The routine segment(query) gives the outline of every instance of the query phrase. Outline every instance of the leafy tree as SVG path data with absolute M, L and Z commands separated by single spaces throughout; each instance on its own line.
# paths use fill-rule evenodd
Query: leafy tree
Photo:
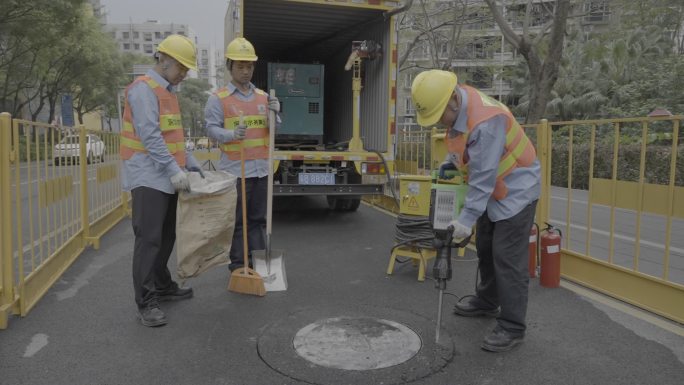
M 71 86 L 71 92 L 74 96 L 75 103 L 74 107 L 77 112 L 79 122 L 82 123 L 84 114 L 104 108 L 109 104 L 116 104 L 117 90 L 125 80 L 123 62 L 113 40 L 101 30 L 99 23 L 93 16 L 85 21 L 83 31 L 84 40 L 82 44 L 81 59 L 73 69 L 80 72 Z
M 77 21 L 83 14 L 81 10 L 84 0 L 4 0 L 0 10 L 0 110 L 8 111 L 15 115 L 20 115 L 22 110 L 34 99 L 40 96 L 47 87 L 40 82 L 40 75 L 49 67 L 51 48 L 65 37 L 72 33 Z
M 205 136 L 206 134 L 202 124 L 204 120 L 204 107 L 207 101 L 211 87 L 209 83 L 201 79 L 194 79 L 190 78 L 185 80 L 181 84 L 181 89 L 178 96 L 184 127 L 190 130 L 190 136 Z
M 558 81 L 555 86 L 549 103 L 547 116 L 551 119 L 567 120 L 602 117 L 644 116 L 654 109 L 660 107 L 674 112 L 681 111 L 681 93 L 674 85 L 681 81 L 681 66 L 682 56 L 676 54 L 673 48 L 677 41 L 667 32 L 676 28 L 677 23 L 660 14 L 652 12 L 658 8 L 660 13 L 669 13 L 667 8 L 656 6 L 664 0 L 653 0 L 648 12 L 649 18 L 662 21 L 657 26 L 649 22 L 642 26 L 637 25 L 638 12 L 644 8 L 635 3 L 628 2 L 616 10 L 613 22 L 602 31 L 586 34 L 575 31 L 570 34 Z M 621 0 L 616 0 L 615 6 L 620 5 Z
M 151 56 L 132 53 L 124 53 L 117 56 L 120 63 L 121 72 L 116 71 L 110 75 L 111 81 L 116 84 L 109 90 L 110 94 L 106 99 L 102 107 L 105 121 L 110 131 L 113 130 L 112 124 L 114 119 L 119 119 L 119 108 L 123 108 L 124 100 L 124 88 L 134 80 L 132 74 L 134 64 L 154 64 L 155 62 Z M 114 74 L 119 74 L 115 78 Z

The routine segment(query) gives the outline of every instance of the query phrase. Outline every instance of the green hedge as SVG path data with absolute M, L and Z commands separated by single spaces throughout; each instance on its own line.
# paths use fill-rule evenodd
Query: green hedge
M 663 144 L 651 144 L 646 147 L 645 172 L 645 183 L 667 185 L 670 181 L 670 169 L 672 146 Z M 618 151 L 617 180 L 638 182 L 640 170 L 641 144 L 620 144 Z M 583 189 L 588 189 L 589 176 L 590 144 L 573 144 L 572 183 L 572 188 Z M 567 144 L 553 144 L 552 153 L 552 162 L 551 183 L 555 186 L 567 187 L 568 165 L 569 152 Z M 593 177 L 598 178 L 612 179 L 613 144 L 604 143 L 596 145 L 594 156 L 594 168 Z M 684 146 L 680 145 L 678 149 L 675 182 L 676 186 L 684 186 Z

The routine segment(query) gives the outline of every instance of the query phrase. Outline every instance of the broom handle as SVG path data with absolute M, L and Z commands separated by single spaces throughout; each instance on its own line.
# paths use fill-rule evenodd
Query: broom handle
M 242 223 L 243 245 L 243 255 L 245 272 L 247 272 L 248 264 L 248 246 L 247 229 L 248 231 L 247 217 L 246 208 L 247 210 L 246 199 L 246 193 L 245 170 L 244 147 L 244 139 L 240 144 L 241 173 L 241 191 L 242 197 L 241 201 L 242 213 Z M 240 124 L 242 125 L 244 122 L 244 118 L 241 111 L 240 113 Z

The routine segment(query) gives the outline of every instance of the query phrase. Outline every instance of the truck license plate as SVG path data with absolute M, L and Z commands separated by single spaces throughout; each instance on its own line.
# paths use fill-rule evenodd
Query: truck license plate
M 299 173 L 298 176 L 299 184 L 306 185 L 335 185 L 335 173 Z

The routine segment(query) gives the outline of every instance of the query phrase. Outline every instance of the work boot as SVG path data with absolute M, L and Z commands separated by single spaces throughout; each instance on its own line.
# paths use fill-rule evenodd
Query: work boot
M 486 316 L 495 317 L 499 315 L 500 311 L 500 307 L 493 307 L 476 296 L 468 296 L 463 298 L 458 302 L 456 304 L 454 308 L 454 314 L 467 317 Z
M 193 288 L 181 288 L 176 285 L 174 289 L 167 291 L 160 292 L 156 295 L 159 301 L 173 301 L 192 298 L 193 296 Z
M 504 352 L 509 351 L 524 341 L 524 333 L 513 333 L 506 330 L 497 325 L 489 335 L 485 337 L 481 345 L 482 349 L 489 352 Z
M 156 302 L 153 302 L 142 308 L 138 312 L 138 316 L 141 322 L 144 326 L 151 327 L 156 327 L 165 325 L 167 322 L 165 315 Z

